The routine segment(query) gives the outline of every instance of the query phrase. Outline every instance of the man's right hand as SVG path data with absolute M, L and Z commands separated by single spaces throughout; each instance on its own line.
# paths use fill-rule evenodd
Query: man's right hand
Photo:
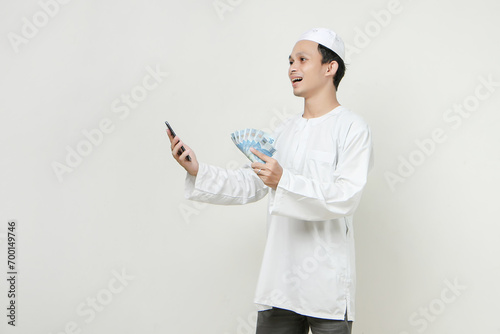
M 166 129 L 171 145 L 172 155 L 177 162 L 191 175 L 196 176 L 198 172 L 199 166 L 195 153 L 191 149 L 191 148 L 181 141 L 178 136 L 173 137 L 168 129 Z M 191 161 L 189 161 L 185 158 L 189 155 L 191 157 Z M 184 152 L 180 151 L 182 146 L 184 146 L 185 150 Z M 182 153 L 180 155 L 177 153 Z

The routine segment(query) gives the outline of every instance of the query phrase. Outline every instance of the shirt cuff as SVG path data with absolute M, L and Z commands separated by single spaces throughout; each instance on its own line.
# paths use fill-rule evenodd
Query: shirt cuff
M 291 179 L 291 174 L 288 170 L 284 168 L 282 175 L 278 184 L 275 191 L 272 191 L 271 196 L 271 202 L 269 206 L 269 214 L 279 214 L 278 212 L 285 193 L 290 185 Z
M 204 163 L 199 163 L 199 167 L 197 175 L 198 176 L 194 176 L 186 172 L 185 183 L 185 198 L 187 199 L 191 199 L 195 190 L 197 186 L 197 182 L 202 176 L 204 172 L 205 174 L 206 167 Z

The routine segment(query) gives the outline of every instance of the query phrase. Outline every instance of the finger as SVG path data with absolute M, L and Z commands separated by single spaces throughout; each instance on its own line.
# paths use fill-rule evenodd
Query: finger
M 183 143 L 184 148 L 187 150 L 191 150 L 191 148 L 185 143 Z
M 172 142 L 174 138 L 173 137 L 169 129 L 167 128 L 166 130 L 168 137 L 170 141 L 171 142 Z
M 251 152 L 265 162 L 268 162 L 270 157 L 259 151 L 253 148 L 250 148 Z
M 176 142 L 176 140 L 169 134 L 168 134 L 168 138 L 170 142 L 171 146 L 171 150 L 173 146 Z
M 181 148 L 183 145 L 182 141 L 179 141 L 174 147 L 172 151 L 172 152 L 174 155 L 175 156 L 179 156 L 183 153 L 181 149 Z
M 257 162 L 253 162 L 251 165 L 252 168 L 255 169 L 262 169 L 266 168 L 266 165 L 263 163 Z
M 266 171 L 265 169 L 259 169 L 261 168 L 257 169 L 254 170 L 256 174 L 260 177 L 263 176 Z
M 180 142 L 180 138 L 179 140 L 178 136 L 175 136 L 171 141 L 171 150 L 173 151 L 175 146 Z
M 189 161 L 186 159 L 187 157 L 191 152 L 189 149 L 187 149 L 179 156 L 179 160 L 181 161 L 185 161 L 183 160 Z

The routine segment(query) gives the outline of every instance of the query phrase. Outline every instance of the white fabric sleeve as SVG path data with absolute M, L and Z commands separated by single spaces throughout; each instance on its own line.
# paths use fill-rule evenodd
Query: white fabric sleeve
M 293 174 L 290 170 L 284 169 L 268 213 L 309 221 L 319 221 L 339 218 L 353 214 L 359 203 L 363 189 L 366 183 L 368 172 L 372 165 L 372 146 L 370 130 L 366 124 L 358 125 L 354 123 L 349 129 L 343 149 L 339 153 L 337 166 L 333 174 L 333 182 L 324 182 L 320 179 L 313 179 L 300 175 Z
M 210 165 L 200 162 L 197 176 L 193 176 L 187 173 L 185 184 L 185 196 L 187 199 L 215 204 L 230 205 L 244 204 L 254 202 L 259 200 L 267 194 L 269 189 L 255 173 L 249 164 L 246 165 L 242 168 L 234 170 L 222 168 Z

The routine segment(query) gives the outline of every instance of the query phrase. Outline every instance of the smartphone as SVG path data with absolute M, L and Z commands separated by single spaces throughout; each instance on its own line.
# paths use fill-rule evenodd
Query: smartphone
M 165 123 L 169 130 L 172 136 L 175 137 L 176 135 L 174 131 L 170 125 L 166 120 Z M 185 150 L 184 146 L 181 146 L 181 148 L 179 152 L 176 154 L 181 155 Z M 191 161 L 191 158 L 188 154 L 186 158 L 189 161 Z

